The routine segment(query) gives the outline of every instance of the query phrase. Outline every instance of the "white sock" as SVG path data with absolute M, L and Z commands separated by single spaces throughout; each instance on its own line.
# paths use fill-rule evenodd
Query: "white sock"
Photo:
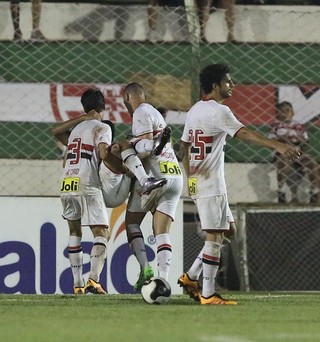
M 187 273 L 190 279 L 194 280 L 198 280 L 199 278 L 203 268 L 202 259 L 204 248 L 204 246 L 194 261 Z
M 154 140 L 146 139 L 140 139 L 135 145 L 135 150 L 139 155 L 139 157 L 146 156 L 150 154 L 153 150 L 154 144 Z
M 69 236 L 68 251 L 69 260 L 73 276 L 74 282 L 74 286 L 76 287 L 80 287 L 84 286 L 83 275 L 82 277 L 83 267 L 83 253 L 81 243 L 81 237 L 73 236 Z
M 158 276 L 166 280 L 168 280 L 170 266 L 171 264 L 172 252 L 170 236 L 168 233 L 164 233 L 156 236 L 157 256 L 157 264 Z
M 94 238 L 93 246 L 91 251 L 90 260 L 90 265 L 91 263 L 89 278 L 93 279 L 94 281 L 99 282 L 100 276 L 101 273 L 104 266 L 106 257 L 107 255 L 107 239 L 101 236 L 99 236 Z
M 202 296 L 207 298 L 211 296 L 215 293 L 215 280 L 219 266 L 220 262 L 220 258 L 222 245 L 218 243 L 210 241 L 205 241 L 202 260 L 203 264 L 203 281 Z
M 148 266 L 149 264 L 146 253 L 146 249 L 142 232 L 139 225 L 137 224 L 129 224 L 127 227 L 127 232 L 128 242 L 131 249 L 134 255 L 138 261 L 141 269 L 142 270 Z
M 135 175 L 139 182 L 142 187 L 148 178 L 148 176 L 141 161 L 136 154 L 135 150 L 133 149 L 129 149 L 122 152 L 121 153 L 122 158 L 124 163 L 129 170 Z

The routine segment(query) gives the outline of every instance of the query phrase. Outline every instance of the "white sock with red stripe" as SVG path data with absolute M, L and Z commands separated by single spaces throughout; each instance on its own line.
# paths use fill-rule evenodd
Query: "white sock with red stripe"
M 144 242 L 144 238 L 139 224 L 129 224 L 127 227 L 127 237 L 129 245 L 133 253 L 137 259 L 139 263 L 141 270 L 145 268 L 149 265 L 147 257 L 145 244 Z
M 193 280 L 198 280 L 202 271 L 203 268 L 202 259 L 204 248 L 204 246 L 194 261 L 187 273 L 190 279 Z
M 170 266 L 171 266 L 172 251 L 171 244 L 170 235 L 167 233 L 163 233 L 165 234 L 160 234 L 156 236 L 157 256 L 157 264 L 158 276 L 166 280 L 168 280 Z
M 100 277 L 100 273 L 101 273 L 104 266 L 107 254 L 107 241 L 106 237 L 98 236 L 94 238 L 94 240 L 93 245 L 90 256 L 90 265 L 91 263 L 89 278 L 95 280 L 93 281 L 99 282 Z
M 135 175 L 139 182 L 142 187 L 148 178 L 148 176 L 141 162 L 141 161 L 136 154 L 136 151 L 132 148 L 133 149 L 128 149 L 122 152 L 121 151 L 121 156 L 126 167 Z
M 220 263 L 220 259 L 222 244 L 216 242 L 210 241 L 205 241 L 203 252 L 202 260 L 203 266 L 203 277 L 202 292 L 202 296 L 207 298 L 211 296 L 215 293 L 215 280 Z
M 76 287 L 80 287 L 84 286 L 83 275 L 82 277 L 83 265 L 83 253 L 81 243 L 81 237 L 75 236 L 69 236 L 68 251 L 68 255 L 72 272 L 74 281 L 74 286 Z

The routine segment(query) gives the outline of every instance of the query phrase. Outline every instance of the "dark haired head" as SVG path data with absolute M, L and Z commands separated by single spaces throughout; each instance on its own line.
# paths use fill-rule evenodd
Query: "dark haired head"
M 283 101 L 281 102 L 276 104 L 276 117 L 275 115 L 276 120 L 281 121 L 288 121 L 292 119 L 294 115 L 294 111 L 293 107 L 291 103 L 287 101 Z
M 200 86 L 204 93 L 207 94 L 211 93 L 213 84 L 220 84 L 224 78 L 230 71 L 228 65 L 224 64 L 211 64 L 213 65 L 209 65 L 202 69 L 199 75 Z
M 109 120 L 102 120 L 102 122 L 110 126 L 112 133 L 112 137 L 111 141 L 113 142 L 115 135 L 115 127 L 113 123 Z
M 281 110 L 284 106 L 288 106 L 292 108 L 293 108 L 292 104 L 290 102 L 286 101 L 282 101 L 282 102 L 276 104 L 276 109 Z
M 100 90 L 98 89 L 93 88 L 89 88 L 82 94 L 81 98 L 81 102 L 83 106 L 85 112 L 87 113 L 93 110 L 97 111 L 99 113 L 105 109 L 105 101 L 104 96 Z

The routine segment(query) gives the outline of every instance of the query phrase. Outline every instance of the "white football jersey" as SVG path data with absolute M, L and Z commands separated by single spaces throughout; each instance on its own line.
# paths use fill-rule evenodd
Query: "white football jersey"
M 188 182 L 189 193 L 192 198 L 202 198 L 219 195 L 226 193 L 226 188 L 224 172 L 224 149 L 227 135 L 234 136 L 237 131 L 244 126 L 235 117 L 230 108 L 225 105 L 220 104 L 213 100 L 207 101 L 199 101 L 192 107 L 187 114 L 186 122 L 181 140 L 191 144 L 190 155 L 190 175 Z
M 104 143 L 110 146 L 112 134 L 110 126 L 97 120 L 89 120 L 82 122 L 73 128 L 68 140 L 68 145 L 64 170 L 61 182 L 61 196 L 66 195 L 92 195 L 101 191 L 99 175 L 99 168 L 100 160 L 98 152 L 98 146 L 100 143 Z
M 151 176 L 158 178 L 175 178 L 182 177 L 182 172 L 179 166 L 179 164 L 174 151 L 170 142 L 168 142 L 163 149 L 161 154 L 158 156 L 149 156 L 141 160 L 147 172 Z M 147 103 L 142 103 L 135 111 L 133 115 L 132 129 L 132 133 L 135 138 L 148 133 L 153 133 L 154 139 L 163 129 L 167 125 L 163 117 L 159 111 L 151 105 Z

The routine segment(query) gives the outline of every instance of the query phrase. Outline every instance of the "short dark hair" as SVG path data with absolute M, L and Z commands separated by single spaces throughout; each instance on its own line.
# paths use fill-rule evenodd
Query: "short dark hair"
M 293 106 L 292 103 L 291 103 L 287 101 L 283 101 L 281 102 L 276 104 L 276 109 L 281 110 L 282 107 L 284 106 L 288 106 L 292 108 L 293 110 Z
M 105 101 L 104 96 L 100 90 L 95 88 L 89 88 L 82 94 L 81 98 L 81 102 L 83 106 L 85 112 L 87 113 L 92 110 L 99 112 L 99 113 L 105 109 Z
M 221 83 L 226 74 L 230 72 L 228 65 L 224 64 L 211 64 L 202 69 L 199 75 L 200 86 L 203 91 L 205 94 L 209 94 L 212 90 L 212 84 L 217 84 Z

